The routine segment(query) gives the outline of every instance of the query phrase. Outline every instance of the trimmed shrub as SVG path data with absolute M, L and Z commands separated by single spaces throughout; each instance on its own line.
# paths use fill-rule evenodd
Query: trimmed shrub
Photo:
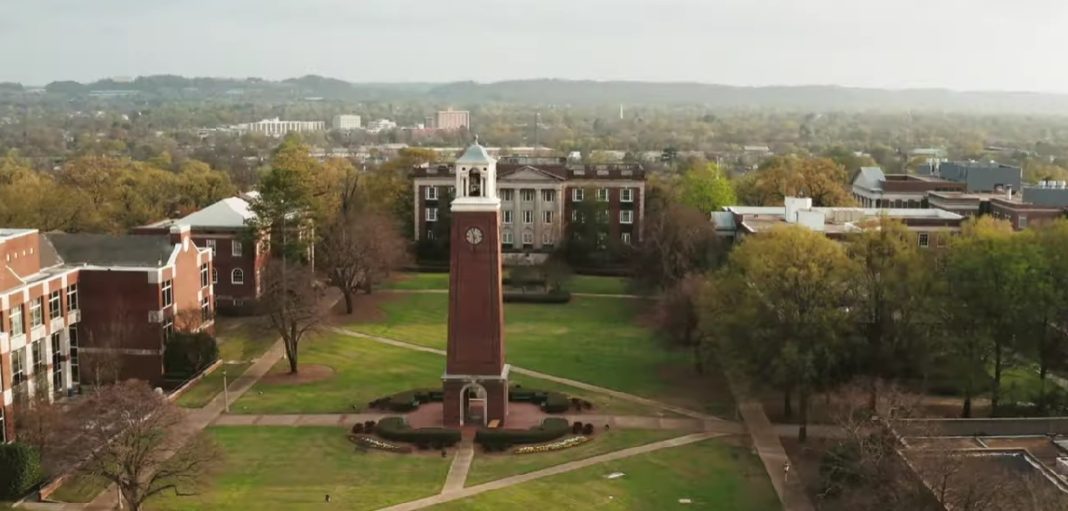
M 541 425 L 525 430 L 480 428 L 476 434 L 475 441 L 487 448 L 487 450 L 502 450 L 513 445 L 547 442 L 562 437 L 570 431 L 570 426 L 567 420 L 562 418 L 548 418 Z
M 352 430 L 351 430 L 353 434 L 362 434 L 364 430 L 364 424 L 362 423 L 356 423 L 352 428 Z
M 571 432 L 574 434 L 579 434 L 582 430 L 583 426 L 583 422 L 577 421 L 572 424 Z
M 592 423 L 586 423 L 582 429 L 582 433 L 587 436 L 591 436 L 594 432 L 594 427 Z
M 547 413 L 561 413 L 566 412 L 571 408 L 571 403 L 568 397 L 563 394 L 555 392 L 548 392 L 544 401 L 541 405 L 542 409 Z
M 164 369 L 168 377 L 187 378 L 205 369 L 217 360 L 219 356 L 218 346 L 215 338 L 206 332 L 190 333 L 177 332 L 167 341 L 164 353 Z
M 414 410 L 422 404 L 430 402 L 438 402 L 443 401 L 444 394 L 442 390 L 428 389 L 416 389 L 395 394 L 374 400 L 369 404 L 372 408 L 389 410 L 395 412 L 408 412 Z
M 460 441 L 461 435 L 459 430 L 440 428 L 422 428 L 414 429 L 409 426 L 402 417 L 388 417 L 380 420 L 374 430 L 379 435 L 389 440 L 408 442 L 416 444 L 422 450 L 434 445 L 441 447 L 451 447 Z
M 33 447 L 26 444 L 15 443 L 11 444 L 0 444 L 0 498 L 15 499 L 22 497 L 42 481 L 43 477 L 39 454 Z

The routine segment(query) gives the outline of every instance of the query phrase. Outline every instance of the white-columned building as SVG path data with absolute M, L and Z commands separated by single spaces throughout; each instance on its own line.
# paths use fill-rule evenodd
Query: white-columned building
M 337 115 L 333 117 L 332 124 L 333 129 L 338 130 L 353 130 L 360 129 L 362 125 L 361 117 L 358 115 L 344 114 L 342 115 Z
M 262 120 L 258 122 L 237 124 L 234 128 L 241 133 L 251 132 L 254 133 L 262 133 L 269 136 L 279 137 L 291 132 L 301 133 L 306 132 L 322 131 L 325 130 L 325 122 L 321 121 L 287 121 L 276 118 Z

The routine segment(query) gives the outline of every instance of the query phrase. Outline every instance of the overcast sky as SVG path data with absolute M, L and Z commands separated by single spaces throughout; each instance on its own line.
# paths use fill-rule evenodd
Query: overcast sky
M 488 81 L 542 77 L 609 80 L 693 81 L 741 85 L 830 84 L 895 88 L 934 87 L 968 90 L 1068 91 L 1068 0 L 235 0 L 0 0 L 0 80 L 37 84 L 64 79 L 88 81 L 104 77 L 169 73 L 190 76 L 260 77 L 274 79 L 316 74 L 356 81 Z

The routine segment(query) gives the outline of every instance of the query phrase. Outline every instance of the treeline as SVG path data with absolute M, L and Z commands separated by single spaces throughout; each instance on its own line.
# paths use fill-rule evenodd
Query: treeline
M 803 438 L 813 396 L 859 380 L 868 390 L 870 407 L 874 410 L 881 383 L 896 382 L 919 392 L 959 396 L 962 417 L 974 415 L 973 400 L 988 395 L 990 415 L 1039 415 L 1068 412 L 1068 394 L 1051 381 L 1050 373 L 1064 368 L 1068 346 L 1068 220 L 1016 233 L 1007 222 L 986 217 L 966 222 L 961 234 L 931 233 L 926 249 L 921 247 L 916 233 L 890 218 L 875 220 L 866 229 L 840 242 L 801 227 L 787 226 L 744 238 L 718 269 L 694 264 L 673 273 L 663 303 L 660 320 L 674 341 L 693 348 L 698 360 L 711 354 L 766 388 L 782 392 L 785 415 L 791 416 L 796 403 Z M 1015 383 L 1005 386 L 1009 374 Z

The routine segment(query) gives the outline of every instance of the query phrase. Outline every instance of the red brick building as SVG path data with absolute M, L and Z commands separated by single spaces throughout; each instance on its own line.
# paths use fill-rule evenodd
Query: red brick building
M 241 311 L 253 306 L 262 295 L 262 274 L 269 260 L 269 239 L 265 237 L 254 243 L 249 239 L 249 222 L 255 219 L 255 215 L 249 208 L 249 195 L 226 198 L 180 219 L 164 221 L 135 229 L 140 233 L 166 232 L 172 225 L 184 225 L 190 228 L 192 240 L 199 247 L 212 251 L 214 267 L 210 277 L 214 287 L 216 304 L 220 310 Z
M 46 392 L 50 398 L 74 394 L 82 383 L 95 381 L 85 360 L 98 354 L 110 356 L 119 377 L 144 379 L 156 385 L 162 381 L 165 338 L 177 329 L 188 331 L 212 330 L 214 313 L 210 275 L 212 263 L 210 250 L 199 250 L 190 240 L 188 228 L 174 227 L 166 234 L 112 236 L 108 235 L 51 233 L 44 235 L 33 229 L 0 229 L 0 390 L 3 396 L 0 441 L 12 441 L 18 404 Z
M 629 163 L 589 165 L 568 165 L 566 158 L 520 157 L 504 157 L 497 162 L 496 193 L 501 202 L 501 219 L 499 237 L 506 260 L 519 253 L 549 253 L 563 240 L 568 222 L 576 218 L 580 204 L 587 204 L 607 217 L 607 232 L 602 233 L 606 243 L 609 238 L 624 244 L 639 243 L 644 210 L 645 173 L 641 165 Z M 446 201 L 455 194 L 455 167 L 451 165 L 434 165 L 413 171 L 414 240 L 418 241 L 435 235 L 434 225 L 448 205 Z

